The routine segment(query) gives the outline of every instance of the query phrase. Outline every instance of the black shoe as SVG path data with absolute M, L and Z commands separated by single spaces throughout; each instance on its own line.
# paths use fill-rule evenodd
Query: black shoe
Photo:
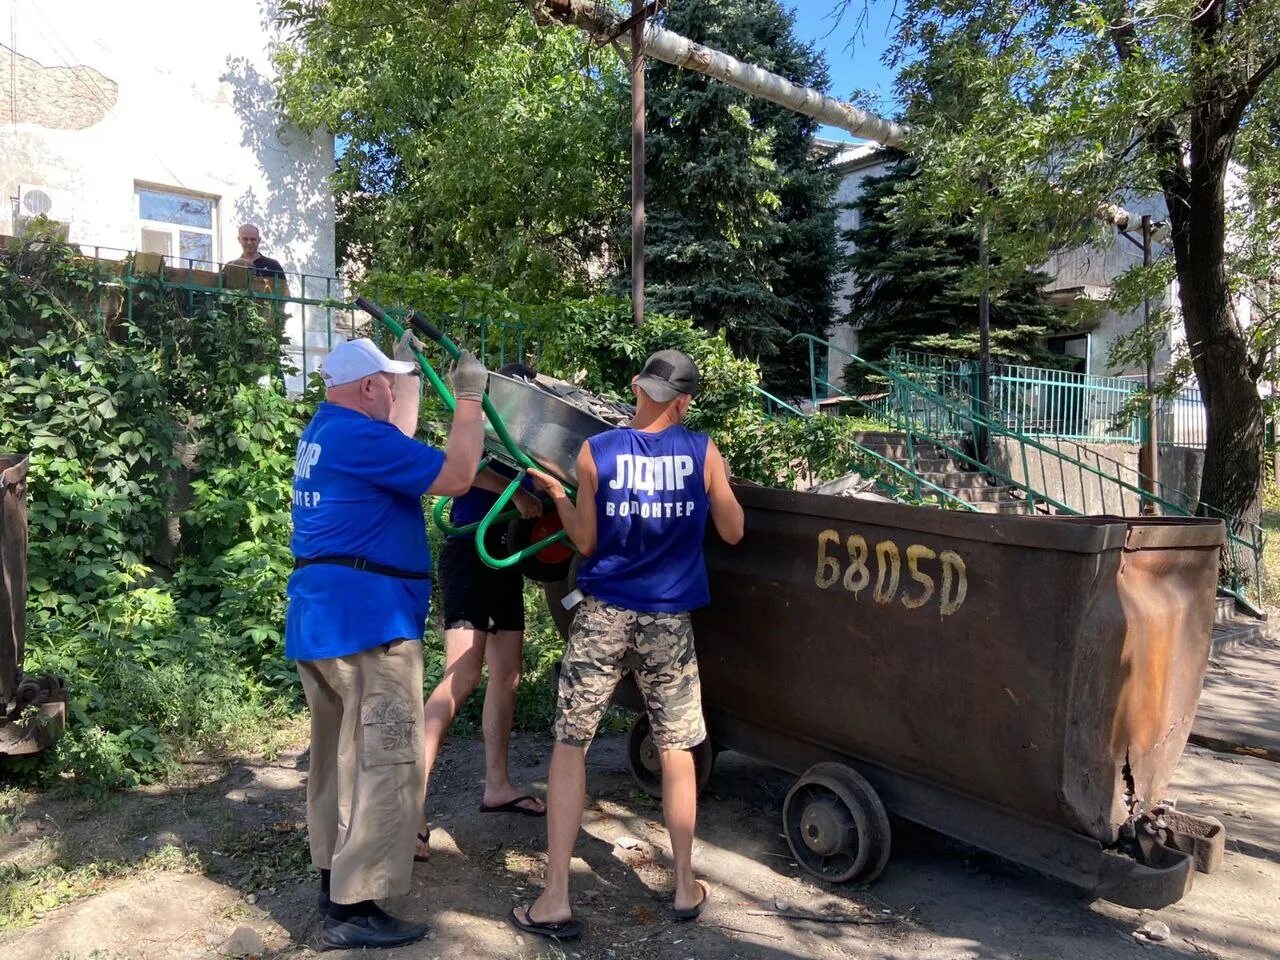
M 396 947 L 412 943 L 423 938 L 428 931 L 428 925 L 396 919 L 381 911 L 374 914 L 342 921 L 327 915 L 324 921 L 321 940 L 329 948 Z

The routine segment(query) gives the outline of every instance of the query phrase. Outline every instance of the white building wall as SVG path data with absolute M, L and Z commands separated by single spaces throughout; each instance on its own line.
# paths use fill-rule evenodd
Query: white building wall
M 835 163 L 848 168 L 836 190 L 837 216 L 837 230 L 841 235 L 859 226 L 858 212 L 845 206 L 857 200 L 863 189 L 862 184 L 868 178 L 882 175 L 888 165 L 884 163 L 863 164 L 862 159 L 874 152 L 874 146 L 847 147 Z M 840 351 L 856 354 L 859 346 L 856 318 L 850 316 L 851 309 L 849 299 L 856 286 L 854 275 L 847 272 L 841 276 L 835 302 L 836 316 L 847 319 L 832 326 L 829 342 Z M 843 385 L 842 371 L 846 361 L 838 352 L 829 359 L 829 381 Z M 853 247 L 853 243 L 841 240 L 842 253 L 848 253 Z
M 1054 278 L 1047 286 L 1048 291 L 1087 287 L 1104 291 L 1124 272 L 1142 263 L 1142 248 L 1116 233 L 1101 246 L 1082 247 L 1056 254 L 1041 269 Z M 1144 321 L 1142 307 L 1123 313 L 1109 310 L 1102 313 L 1096 325 L 1082 328 L 1091 334 L 1088 361 L 1088 373 L 1101 376 L 1142 376 L 1145 372 L 1145 364 L 1117 364 L 1112 361 L 1111 353 L 1113 342 L 1139 329 Z M 1185 337 L 1178 313 L 1177 285 L 1173 282 L 1151 304 L 1152 315 L 1158 319 L 1161 311 L 1172 311 L 1162 347 L 1157 350 L 1154 359 L 1157 372 L 1168 368 L 1175 345 Z M 1147 214 L 1156 224 L 1166 219 L 1166 208 L 1162 197 L 1157 195 L 1125 197 L 1121 205 L 1132 215 L 1129 236 L 1141 243 L 1141 216 Z M 1160 259 L 1167 251 L 1158 241 L 1152 240 L 1152 259 Z
M 1108 289 L 1116 277 L 1142 259 L 1141 250 L 1117 235 L 1108 243 L 1098 248 L 1079 248 L 1056 255 L 1042 268 L 1054 279 L 1048 286 L 1048 291 L 1079 287 Z M 1111 360 L 1112 343 L 1142 326 L 1142 312 L 1140 308 L 1124 314 L 1108 311 L 1102 313 L 1093 324 L 1080 330 L 1090 334 L 1087 361 L 1089 374 L 1108 376 L 1140 376 L 1146 371 L 1143 365 L 1112 365 Z M 866 161 L 874 151 L 871 146 L 848 147 L 836 161 L 847 170 L 837 190 L 837 202 L 847 204 L 856 201 L 867 178 L 882 175 L 888 164 Z M 1156 356 L 1156 370 L 1167 367 L 1173 346 L 1185 336 L 1177 315 L 1176 285 L 1171 284 L 1164 297 L 1152 301 L 1153 313 L 1168 305 L 1174 309 L 1175 315 L 1165 343 Z M 1157 221 L 1164 219 L 1165 211 L 1162 196 L 1127 198 L 1124 207 L 1138 218 L 1145 213 Z M 855 353 L 857 349 L 857 319 L 833 326 L 830 342 L 840 349 Z M 842 277 L 837 299 L 837 309 L 843 316 L 849 313 L 849 298 L 855 286 L 855 277 L 847 273 Z M 857 211 L 841 209 L 838 221 L 841 231 L 857 226 Z M 1163 250 L 1157 242 L 1153 247 L 1153 257 L 1159 257 Z M 844 364 L 833 361 L 831 366 L 833 374 Z
M 248 220 L 258 224 L 262 234 L 262 252 L 279 260 L 289 272 L 335 276 L 334 205 L 327 179 L 334 166 L 333 137 L 322 130 L 309 135 L 285 123 L 276 107 L 270 51 L 279 38 L 273 20 L 277 0 L 232 0 L 213 7 L 189 2 L 104 2 L 100 0 L 0 0 L 0 232 L 15 233 L 14 208 L 20 185 L 41 186 L 70 193 L 69 241 L 133 251 L 141 245 L 135 186 L 149 185 L 216 198 L 215 260 L 238 258 L 237 227 Z M 291 333 L 297 341 L 301 317 L 295 315 Z

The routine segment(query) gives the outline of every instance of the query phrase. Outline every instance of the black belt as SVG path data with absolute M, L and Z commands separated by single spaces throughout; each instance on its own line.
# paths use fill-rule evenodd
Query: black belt
M 341 566 L 407 580 L 429 580 L 433 579 L 430 573 L 404 570 L 355 557 L 343 556 L 325 556 L 313 558 L 294 558 L 294 570 L 316 564 L 324 564 Z

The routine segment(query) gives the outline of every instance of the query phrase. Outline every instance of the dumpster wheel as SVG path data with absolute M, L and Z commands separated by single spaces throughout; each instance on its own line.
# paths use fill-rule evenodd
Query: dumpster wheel
M 815 765 L 805 772 L 787 794 L 783 809 L 784 832 L 789 846 L 798 863 L 816 877 L 831 882 L 871 882 L 883 871 L 890 853 L 890 826 L 886 810 L 872 786 L 856 771 L 842 764 L 829 762 Z
M 632 723 L 628 736 L 628 762 L 632 775 L 643 792 L 656 799 L 662 798 L 661 767 L 659 752 L 652 740 L 647 714 L 641 713 Z M 701 792 L 709 778 L 714 764 L 715 752 L 708 737 L 691 749 L 695 766 L 697 792 Z

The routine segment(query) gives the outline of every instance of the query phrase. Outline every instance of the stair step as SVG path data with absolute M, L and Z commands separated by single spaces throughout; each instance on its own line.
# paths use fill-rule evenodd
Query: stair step
M 983 474 L 965 474 L 922 472 L 918 476 L 930 483 L 943 488 L 956 496 L 965 498 L 988 499 L 983 495 L 986 491 L 1011 489 L 1004 485 L 993 485 Z
M 854 434 L 853 439 L 862 445 L 866 445 L 906 443 L 907 439 L 906 434 L 898 432 L 866 431 Z
M 867 446 L 866 448 L 879 456 L 910 468 L 913 457 L 912 452 L 904 448 L 881 448 L 874 446 Z M 917 446 L 914 451 L 914 459 L 918 465 L 921 460 L 934 461 L 941 461 L 946 459 L 946 453 L 940 450 L 926 449 Z
M 999 501 L 984 501 L 974 502 L 973 506 L 980 512 L 991 514 L 1010 515 L 1025 515 L 1033 512 L 1028 502 L 1021 500 L 1001 500 Z
M 915 462 L 915 469 L 917 473 L 935 475 L 947 474 L 952 475 L 973 473 L 964 469 L 961 465 L 954 460 L 946 457 L 938 458 L 926 458 L 917 454 Z
M 1025 503 L 1020 499 L 1015 499 L 1012 495 L 1013 487 L 1007 486 L 986 486 L 979 488 L 960 488 L 955 490 L 956 495 L 972 503 L 987 502 L 1004 502 Z
M 940 447 L 930 442 L 917 442 L 910 446 L 904 440 L 894 441 L 886 441 L 866 440 L 857 442 L 862 446 L 886 457 L 905 460 L 914 454 L 917 458 L 924 457 L 939 459 L 946 457 L 946 452 Z
M 989 476 L 983 473 L 975 471 L 965 471 L 961 472 L 950 472 L 938 474 L 930 474 L 926 477 L 931 481 L 954 491 L 973 490 L 980 490 L 1002 485 L 994 484 Z

